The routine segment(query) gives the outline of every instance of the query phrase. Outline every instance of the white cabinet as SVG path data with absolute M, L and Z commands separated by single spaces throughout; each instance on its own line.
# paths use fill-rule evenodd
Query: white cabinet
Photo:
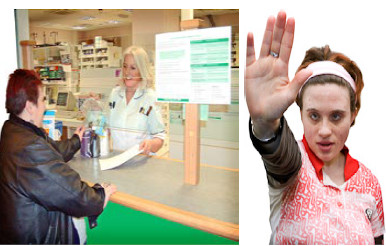
M 79 48 L 79 57 L 78 55 L 79 61 L 80 69 L 85 70 L 83 69 L 105 68 L 109 68 L 114 67 L 118 68 L 121 67 L 122 48 L 120 47 L 108 45 L 103 46 L 85 45 L 80 45 Z

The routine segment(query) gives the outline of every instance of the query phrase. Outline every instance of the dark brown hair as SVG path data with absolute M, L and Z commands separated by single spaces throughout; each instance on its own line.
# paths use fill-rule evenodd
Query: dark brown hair
M 7 112 L 12 114 L 19 115 L 24 109 L 27 101 L 37 104 L 39 93 L 39 87 L 42 86 L 42 82 L 34 70 L 18 69 L 13 72 L 15 73 L 10 74 L 6 94 L 6 106 Z
M 335 75 L 331 75 L 327 74 L 323 75 L 319 75 L 312 78 L 305 84 L 296 99 L 297 104 L 302 110 L 303 104 L 303 96 L 305 89 L 309 86 L 313 84 L 320 84 L 333 83 L 347 88 L 349 92 L 350 98 L 350 109 L 353 114 L 356 110 L 358 113 L 361 106 L 361 93 L 364 86 L 362 74 L 359 68 L 356 63 L 346 56 L 344 54 L 331 51 L 328 45 L 320 48 L 314 47 L 307 51 L 305 57 L 302 62 L 297 71 L 297 72 L 305 68 L 310 64 L 314 62 L 321 61 L 332 61 L 342 65 L 354 80 L 356 85 L 356 92 L 352 89 L 350 85 L 343 79 Z M 353 126 L 356 120 L 352 124 Z

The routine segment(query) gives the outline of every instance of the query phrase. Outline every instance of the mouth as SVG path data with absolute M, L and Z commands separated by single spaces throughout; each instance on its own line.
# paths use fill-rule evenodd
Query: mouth
M 332 148 L 334 144 L 333 142 L 327 141 L 320 141 L 322 142 L 317 142 L 317 145 L 322 152 L 329 152 Z

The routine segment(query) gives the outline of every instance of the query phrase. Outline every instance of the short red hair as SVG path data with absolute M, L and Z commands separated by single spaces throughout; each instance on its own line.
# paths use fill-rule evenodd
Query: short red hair
M 37 104 L 39 93 L 39 88 L 43 85 L 38 74 L 34 70 L 18 69 L 11 74 L 10 73 L 6 94 L 6 106 L 7 112 L 12 114 L 19 115 L 24 109 L 27 101 Z

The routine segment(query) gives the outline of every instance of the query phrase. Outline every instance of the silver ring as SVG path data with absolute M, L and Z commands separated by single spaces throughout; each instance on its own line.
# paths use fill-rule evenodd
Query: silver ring
M 280 55 L 279 54 L 272 51 L 270 51 L 270 55 L 274 57 L 275 58 L 276 58 Z

